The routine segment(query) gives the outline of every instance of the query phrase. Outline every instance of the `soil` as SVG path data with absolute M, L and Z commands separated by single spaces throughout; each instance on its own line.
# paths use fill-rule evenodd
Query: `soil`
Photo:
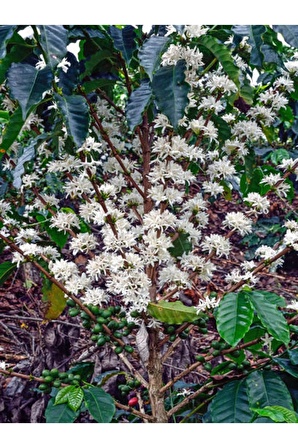
M 40 376 L 43 369 L 52 369 L 67 370 L 77 361 L 93 361 L 95 365 L 95 376 L 107 371 L 125 367 L 120 364 L 117 356 L 105 346 L 94 349 L 94 343 L 90 341 L 88 331 L 81 327 L 79 318 L 70 318 L 63 312 L 57 319 L 49 320 L 44 318 L 45 308 L 41 299 L 42 295 L 40 279 L 34 272 L 28 273 L 19 268 L 0 288 L 0 361 L 5 361 L 8 368 L 22 375 Z M 37 391 L 37 382 L 24 380 L 20 377 L 6 377 L 0 374 L 0 423 L 45 423 L 44 413 L 49 397 Z M 272 291 L 282 296 L 289 302 L 298 298 L 298 257 L 296 252 L 292 252 L 286 257 L 283 267 L 275 272 L 266 271 L 260 278 L 257 288 Z M 204 336 L 192 332 L 189 340 L 184 342 L 174 356 L 167 361 L 165 379 L 171 378 L 193 361 L 199 344 L 201 350 L 217 333 L 210 327 L 208 335 Z M 211 289 L 224 288 L 223 277 L 233 266 L 237 267 L 253 246 L 234 235 L 233 240 L 235 247 L 230 261 L 226 261 L 218 271 L 211 285 Z M 229 210 L 237 209 L 235 197 L 233 201 L 223 200 L 212 207 L 210 213 L 210 224 L 208 231 L 223 232 L 221 224 L 224 214 Z M 276 201 L 266 219 L 283 219 L 291 210 L 286 210 L 283 203 Z M 255 236 L 262 242 L 266 243 L 269 233 L 261 229 L 256 231 Z M 83 414 L 77 422 L 82 423 L 90 422 L 89 417 Z M 5 252 L 0 257 L 1 263 L 9 259 L 11 254 Z M 192 380 L 197 381 L 203 372 L 194 372 Z M 292 209 L 297 210 L 298 200 L 293 200 Z M 111 384 L 112 392 L 116 394 L 115 385 Z

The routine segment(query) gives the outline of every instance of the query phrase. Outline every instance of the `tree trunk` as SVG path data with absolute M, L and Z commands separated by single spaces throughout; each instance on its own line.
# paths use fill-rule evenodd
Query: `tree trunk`
M 164 394 L 160 393 L 160 390 L 163 385 L 163 368 L 161 360 L 161 353 L 158 347 L 159 338 L 158 337 L 158 330 L 152 328 L 149 332 L 149 355 L 148 368 L 149 390 L 149 397 L 151 406 L 152 414 L 154 418 L 154 423 L 168 423 L 168 419 L 164 404 Z

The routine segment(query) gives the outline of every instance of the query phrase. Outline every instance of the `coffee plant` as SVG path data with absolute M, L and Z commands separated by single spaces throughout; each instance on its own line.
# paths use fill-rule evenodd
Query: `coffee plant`
M 274 272 L 282 266 L 285 256 L 298 250 L 298 223 L 295 205 L 298 170 L 297 140 L 298 60 L 298 27 L 282 25 L 197 26 L 193 25 L 155 26 L 145 32 L 142 26 L 121 25 L 1 25 L 0 30 L 0 182 L 0 228 L 1 252 L 12 257 L 0 265 L 1 285 L 22 266 L 30 263 L 40 274 L 48 304 L 44 319 L 49 321 L 60 316 L 79 323 L 87 339 L 98 353 L 106 348 L 118 356 L 122 366 L 94 378 L 92 361 L 71 363 L 68 370 L 44 369 L 39 377 L 23 375 L 1 363 L 0 375 L 21 377 L 31 382 L 36 394 L 46 394 L 45 422 L 76 422 L 83 413 L 95 422 L 212 423 L 297 422 L 298 330 L 296 299 L 290 301 L 275 291 L 264 289 L 258 279 L 265 272 Z M 170 378 L 165 375 L 168 363 L 184 343 L 191 347 L 190 362 Z M 285 214 L 276 216 L 275 201 L 283 204 Z M 250 252 L 239 259 L 239 243 Z M 115 394 L 107 387 L 112 380 L 117 386 Z M 78 49 L 76 54 L 69 49 L 75 42 Z

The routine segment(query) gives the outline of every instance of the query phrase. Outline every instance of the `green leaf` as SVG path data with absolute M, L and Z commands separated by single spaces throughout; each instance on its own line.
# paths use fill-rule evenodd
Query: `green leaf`
M 192 244 L 190 239 L 189 238 L 190 235 L 187 233 L 179 233 L 179 236 L 173 241 L 172 246 L 168 250 L 173 257 L 177 258 L 181 257 L 184 253 L 189 253 L 192 249 Z
M 208 49 L 217 59 L 221 64 L 224 70 L 230 79 L 234 82 L 237 87 L 239 87 L 239 77 L 240 71 L 234 63 L 233 59 L 230 52 L 224 44 L 219 43 L 217 39 L 210 35 L 203 35 L 200 39 L 200 43 Z
M 36 107 L 41 100 L 43 95 L 46 90 L 50 89 L 53 78 L 53 75 L 50 68 L 46 67 L 41 70 L 37 70 L 33 65 L 18 63 L 13 63 L 8 71 L 8 85 L 11 91 L 12 97 L 18 101 L 21 107 L 23 120 L 25 120 L 34 107 Z
M 298 423 L 298 420 L 297 415 L 295 412 L 281 406 L 276 405 L 274 406 L 267 406 L 263 408 L 252 408 L 252 411 L 256 412 L 259 416 L 266 417 L 270 418 L 272 420 L 276 423 Z
M 111 395 L 107 393 L 102 389 L 98 387 L 91 386 L 87 389 L 84 389 L 84 397 L 86 405 L 90 413 L 98 423 L 110 423 L 116 410 L 115 406 L 114 401 Z
M 279 376 L 275 372 L 269 371 L 253 371 L 246 379 L 247 388 L 250 406 L 252 408 L 263 408 L 266 406 L 279 405 L 294 411 L 291 395 L 285 384 Z
M 47 423 L 73 423 L 78 416 L 80 412 L 76 412 L 71 409 L 70 408 L 66 403 L 54 405 L 54 398 L 51 398 L 49 402 L 45 411 L 46 424 Z
M 153 317 L 159 321 L 171 324 L 181 324 L 185 322 L 192 322 L 198 319 L 197 309 L 194 307 L 185 306 L 181 301 L 169 302 L 161 300 L 157 303 L 149 303 L 147 309 L 148 313 Z
M 68 95 L 60 96 L 56 95 L 55 97 L 59 108 L 64 118 L 68 134 L 73 138 L 75 144 L 79 147 L 83 144 L 88 134 L 89 120 L 88 107 L 86 101 L 82 96 L 76 95 L 66 96 Z
M 219 305 L 216 317 L 217 329 L 221 337 L 232 346 L 235 346 L 242 339 L 249 329 L 253 320 L 253 309 L 249 300 L 248 300 L 243 292 L 239 292 L 238 294 L 234 293 L 229 293 L 224 296 Z
M 262 290 L 258 290 L 258 293 L 262 295 L 265 299 L 275 306 L 283 308 L 284 307 L 287 305 L 285 298 L 273 292 L 269 291 Z
M 253 414 L 249 407 L 249 403 L 247 394 L 246 385 L 244 379 L 239 381 L 233 381 L 227 384 L 216 394 L 209 407 L 210 414 L 212 423 L 248 423 L 252 420 Z
M 284 358 L 279 358 L 277 357 L 272 360 L 277 364 L 285 371 L 290 375 L 295 378 L 298 378 L 298 366 L 293 364 L 291 361 L 291 360 Z
M 67 30 L 63 26 L 59 25 L 43 25 L 39 27 L 41 36 L 40 41 L 41 45 L 45 52 L 45 57 L 46 61 L 52 68 L 56 67 L 66 54 L 67 52 Z
M 267 300 L 265 295 L 263 295 L 261 291 L 246 291 L 245 294 L 252 304 L 260 320 L 269 333 L 276 339 L 282 342 L 286 345 L 290 342 L 290 336 L 289 327 L 287 322 L 282 313 L 277 309 L 275 305 L 271 303 Z
M 0 285 L 3 285 L 7 278 L 11 277 L 10 276 L 15 270 L 18 264 L 7 261 L 0 264 Z
M 69 394 L 77 388 L 77 386 L 71 385 L 67 386 L 66 386 L 59 390 L 55 398 L 54 404 L 57 405 L 65 403 L 68 403 L 68 400 Z
M 298 26 L 296 25 L 273 25 L 273 29 L 276 33 L 280 33 L 283 37 L 286 42 L 293 47 L 297 48 L 298 46 Z
M 50 282 L 44 281 L 42 289 L 42 299 L 46 304 L 46 310 L 44 314 L 45 319 L 51 320 L 56 319 L 61 315 L 64 310 L 66 306 L 66 299 L 63 291 L 59 287 L 54 284 Z
M 178 122 L 184 115 L 185 108 L 188 103 L 188 94 L 190 87 L 185 81 L 185 70 L 186 66 L 184 60 L 179 60 L 176 65 L 166 66 L 162 67 L 154 74 L 152 82 L 152 89 L 155 96 L 156 102 L 160 112 L 167 116 L 174 128 L 178 128 Z
M 152 94 L 152 90 L 150 85 L 148 81 L 144 79 L 141 83 L 139 87 L 132 92 L 128 101 L 126 111 L 126 116 L 130 130 L 132 131 L 142 122 L 143 114 L 150 101 Z
M 59 230 L 55 228 L 50 227 L 50 223 L 48 219 L 43 215 L 37 213 L 35 216 L 37 221 L 40 223 L 41 228 L 45 230 L 53 242 L 61 249 L 64 247 L 68 240 L 69 236 L 69 234 L 65 232 Z
M 0 60 L 5 58 L 6 54 L 6 44 L 9 39 L 13 36 L 14 32 L 17 27 L 16 25 L 1 25 L 0 28 Z
M 71 409 L 76 412 L 81 406 L 84 397 L 84 393 L 82 388 L 80 387 L 75 387 L 73 390 L 69 391 L 68 396 L 68 404 L 70 408 Z
M 29 45 L 18 44 L 20 45 L 13 45 L 8 54 L 6 54 L 5 58 L 1 60 L 0 67 L 0 84 L 4 83 L 8 69 L 13 62 L 20 62 L 25 60 L 32 52 L 32 47 Z M 17 34 L 24 43 L 26 42 Z
M 17 138 L 23 126 L 24 122 L 23 118 L 22 117 L 22 111 L 20 107 L 18 107 L 14 112 L 9 119 L 9 120 L 3 131 L 2 135 L 1 150 L 8 152 L 9 148 L 10 148 Z M 2 158 L 3 154 L 4 153 L 0 153 L 0 158 Z
M 25 171 L 24 164 L 34 159 L 35 155 L 35 147 L 34 143 L 33 143 L 24 148 L 22 155 L 18 158 L 18 159 L 17 163 L 13 171 L 13 186 L 17 189 L 21 188 L 22 182 L 22 175 L 23 175 Z
M 289 358 L 292 364 L 297 365 L 298 365 L 298 348 L 290 350 L 288 350 L 288 352 Z
M 261 67 L 263 62 L 264 57 L 260 50 L 264 42 L 263 41 L 263 35 L 266 31 L 266 27 L 262 25 L 255 25 L 248 27 L 250 28 L 249 33 L 249 38 L 248 42 L 252 47 L 250 55 L 250 63 L 255 66 L 257 67 Z
M 161 55 L 166 48 L 169 42 L 169 38 L 164 36 L 159 36 L 153 35 L 145 41 L 143 45 L 140 49 L 138 54 L 140 61 L 141 65 L 145 70 L 151 81 L 152 81 L 153 75 L 158 68 L 160 63 Z
M 135 40 L 136 36 L 134 27 L 129 25 L 122 28 L 121 29 L 114 26 L 110 26 L 110 33 L 113 39 L 115 48 L 120 51 L 127 64 L 129 63 L 136 48 L 136 44 Z

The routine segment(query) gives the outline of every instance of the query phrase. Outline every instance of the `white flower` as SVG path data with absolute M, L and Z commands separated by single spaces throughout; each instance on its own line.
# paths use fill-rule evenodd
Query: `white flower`
M 66 73 L 67 73 L 68 70 L 71 65 L 71 63 L 65 58 L 63 58 L 59 64 L 57 66 L 58 68 L 62 68 L 63 72 Z
M 38 70 L 41 70 L 46 67 L 46 63 L 43 55 L 41 54 L 40 56 L 40 60 L 35 64 L 35 68 Z
M 176 265 L 172 264 L 170 264 L 170 265 L 161 269 L 159 273 L 159 284 L 160 286 L 164 286 L 166 284 L 174 284 L 178 287 L 189 288 L 191 287 L 191 280 L 190 282 L 188 273 L 181 271 Z
M 219 299 L 217 299 L 214 297 L 210 299 L 209 296 L 208 296 L 203 299 L 199 299 L 199 304 L 195 307 L 197 311 L 197 315 L 198 314 L 203 311 L 216 308 L 219 304 Z
M 80 228 L 80 223 L 78 218 L 74 213 L 58 212 L 56 215 L 51 218 L 51 222 L 50 227 L 55 228 L 53 227 L 57 228 L 65 233 L 67 230 L 71 230 L 72 227 Z
M 293 299 L 290 303 L 290 304 L 287 305 L 286 308 L 291 309 L 292 309 L 298 312 L 298 301 L 294 300 Z
M 95 288 L 91 289 L 88 289 L 82 297 L 81 300 L 82 300 L 84 304 L 89 305 L 87 304 L 98 305 L 100 306 L 108 301 L 108 296 L 106 292 L 103 289 L 99 288 Z
M 243 236 L 251 232 L 252 230 L 252 221 L 248 218 L 241 212 L 229 212 L 231 213 L 227 213 L 223 223 L 224 228 L 226 226 L 234 230 L 237 230 L 241 236 Z
M 249 203 L 252 208 L 254 209 L 253 212 L 257 214 L 263 214 L 261 213 L 267 214 L 269 211 L 270 202 L 269 201 L 266 197 L 262 197 L 259 193 L 255 192 L 250 192 L 244 199 L 245 202 Z
M 61 259 L 63 260 L 59 260 L 51 261 L 49 264 L 49 268 L 50 270 L 53 274 L 56 279 L 60 281 L 60 280 L 65 281 L 69 279 L 71 277 L 75 275 L 78 275 L 78 266 L 73 262 L 68 261 Z
M 201 244 L 201 246 L 204 251 L 208 251 L 210 255 L 214 250 L 216 255 L 220 257 L 223 256 L 228 257 L 229 254 L 231 249 L 231 245 L 228 239 L 218 234 L 211 234 L 210 236 L 206 236 L 204 240 Z
M 70 241 L 70 250 L 72 251 L 73 255 L 75 255 L 79 252 L 88 253 L 88 251 L 93 250 L 97 247 L 98 243 L 94 235 L 93 234 L 85 233 L 78 233 L 77 236 Z
M 219 75 L 215 73 L 211 73 L 207 82 L 206 85 L 210 90 L 211 94 L 213 92 L 222 92 L 230 94 L 235 92 L 237 91 L 237 87 L 234 82 L 230 79 L 229 79 L 227 75 Z
M 208 167 L 207 170 L 207 174 L 209 174 L 212 180 L 217 179 L 228 179 L 232 177 L 236 172 L 235 168 L 225 155 L 222 159 L 213 161 Z

